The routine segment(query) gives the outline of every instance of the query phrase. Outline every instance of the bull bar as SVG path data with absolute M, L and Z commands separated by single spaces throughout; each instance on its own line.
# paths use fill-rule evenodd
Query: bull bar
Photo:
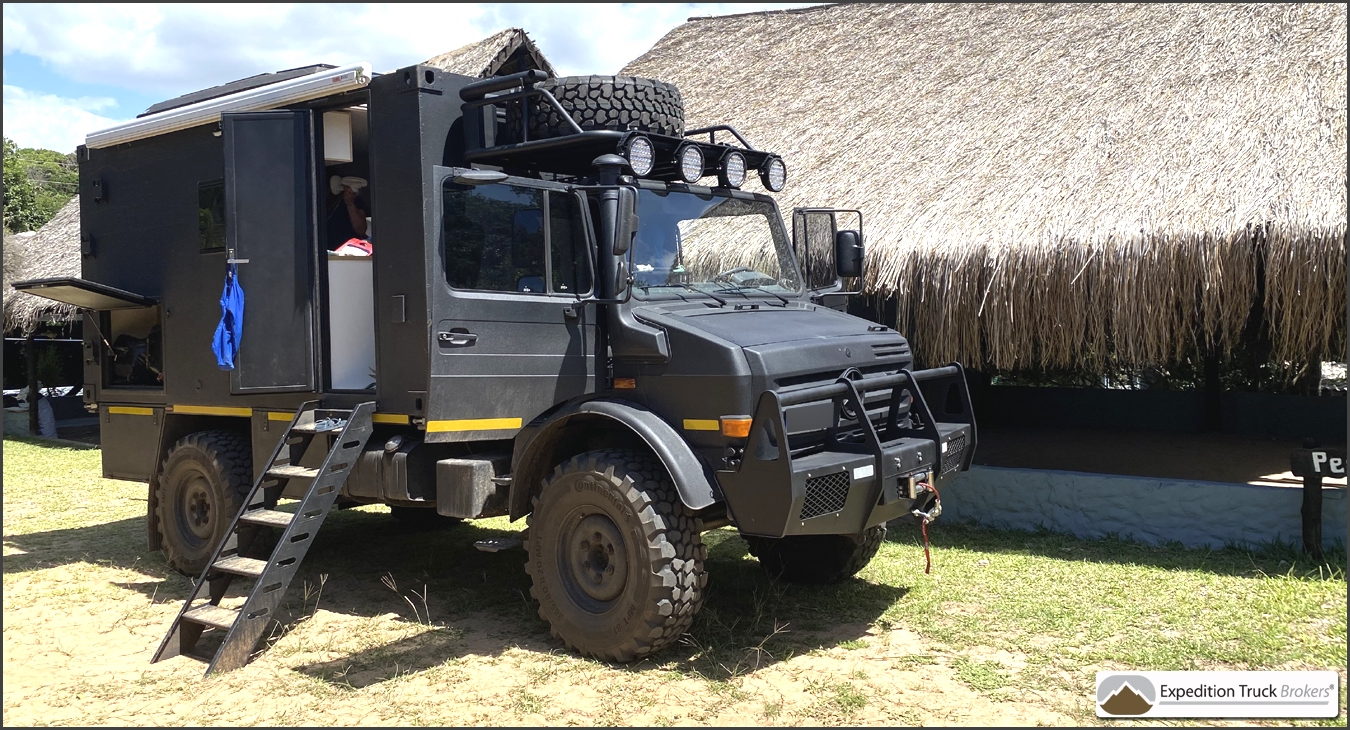
M 937 485 L 970 466 L 976 444 L 976 427 L 964 370 L 958 362 L 942 367 L 866 378 L 845 376 L 829 383 L 784 392 L 767 389 L 759 398 L 739 463 L 715 473 L 732 517 L 742 533 L 768 537 L 811 534 L 858 534 L 870 527 L 909 513 L 919 483 L 930 480 Z M 943 420 L 937 419 L 932 405 L 938 405 Z M 868 399 L 885 406 L 868 408 Z

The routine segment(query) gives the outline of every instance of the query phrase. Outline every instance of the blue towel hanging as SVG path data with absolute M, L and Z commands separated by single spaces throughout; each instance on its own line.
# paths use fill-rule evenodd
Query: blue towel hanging
M 220 301 L 222 316 L 214 334 L 212 348 L 217 358 L 219 367 L 223 370 L 231 370 L 235 368 L 241 340 L 244 309 L 244 294 L 238 282 L 236 264 L 228 262 L 226 279 Z

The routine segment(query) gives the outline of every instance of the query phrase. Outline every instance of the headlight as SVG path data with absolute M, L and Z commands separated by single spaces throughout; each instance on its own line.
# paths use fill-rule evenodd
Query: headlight
M 649 139 L 643 136 L 635 136 L 629 141 L 625 156 L 634 174 L 640 177 L 650 174 L 654 166 L 654 149 Z
M 767 159 L 765 163 L 759 170 L 761 181 L 764 187 L 772 192 L 781 192 L 785 186 L 786 178 L 786 169 L 785 164 L 781 158 L 775 156 Z
M 730 151 L 723 158 L 719 177 L 723 187 L 739 188 L 744 184 L 746 175 L 746 165 L 744 156 L 740 153 L 735 151 Z
M 697 145 L 690 144 L 681 148 L 677 154 L 680 170 L 681 179 L 687 183 L 695 183 L 704 176 L 704 157 L 702 151 Z

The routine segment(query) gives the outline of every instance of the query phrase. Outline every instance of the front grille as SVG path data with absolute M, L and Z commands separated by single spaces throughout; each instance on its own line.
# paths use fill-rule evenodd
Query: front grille
M 958 433 L 947 442 L 947 450 L 943 456 L 941 472 L 944 475 L 960 469 L 962 465 L 964 454 L 967 444 L 967 436 L 963 433 Z
M 880 344 L 872 345 L 874 356 L 878 358 L 887 357 L 897 355 L 907 355 L 911 352 L 907 343 L 890 343 L 888 344 Z
M 843 508 L 847 500 L 849 489 L 849 478 L 846 472 L 838 472 L 811 478 L 806 481 L 806 496 L 799 517 L 802 520 L 839 511 Z

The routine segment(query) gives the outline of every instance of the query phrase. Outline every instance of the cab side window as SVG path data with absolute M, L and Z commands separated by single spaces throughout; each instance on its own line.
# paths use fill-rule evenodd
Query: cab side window
M 584 293 L 590 289 L 589 264 L 585 248 L 587 241 L 579 205 L 573 195 L 505 184 L 466 186 L 447 181 L 443 190 L 443 241 L 447 283 L 457 289 L 508 292 L 547 293 Z

